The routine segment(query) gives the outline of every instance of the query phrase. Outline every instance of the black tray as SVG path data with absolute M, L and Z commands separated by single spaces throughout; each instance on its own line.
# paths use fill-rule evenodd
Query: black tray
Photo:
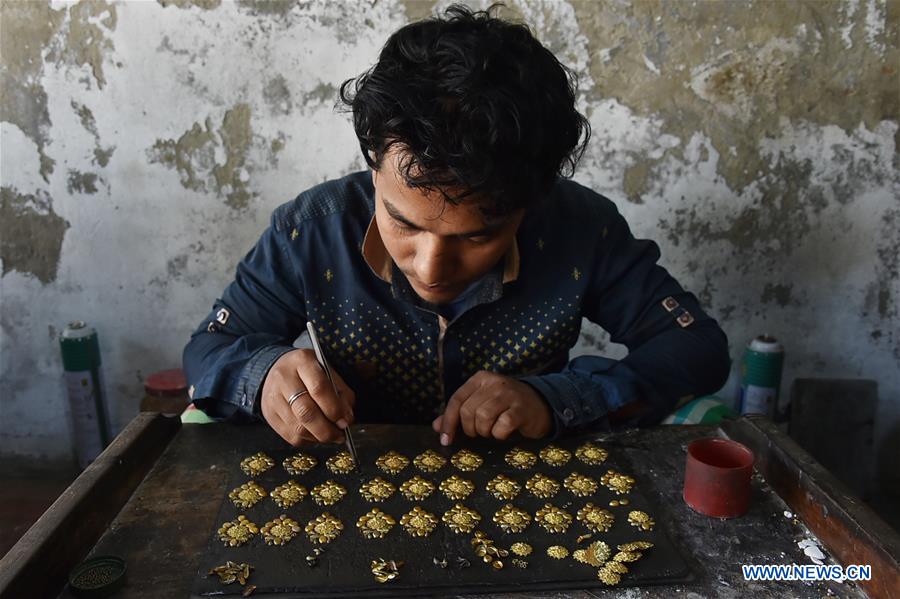
M 326 469 L 325 461 L 344 447 L 312 445 L 301 448 L 320 463 L 305 475 L 291 476 L 281 467 L 284 458 L 297 452 L 262 427 L 249 427 L 240 444 L 246 451 L 241 458 L 263 450 L 277 465 L 254 479 L 268 491 L 293 478 L 309 490 L 325 480 L 335 480 L 349 491 L 342 501 L 332 506 L 317 506 L 310 496 L 289 508 L 280 508 L 268 497 L 246 510 L 237 509 L 227 497 L 222 498 L 221 508 L 193 588 L 192 598 L 214 595 L 241 595 L 241 585 L 222 585 L 216 575 L 206 576 L 209 569 L 229 561 L 251 563 L 255 568 L 249 582 L 257 586 L 254 596 L 276 593 L 282 598 L 374 597 L 603 588 L 609 588 L 596 578 L 597 569 L 568 557 L 560 561 L 546 555 L 546 547 L 560 544 L 572 551 L 594 540 L 604 540 L 615 553 L 617 544 L 644 539 L 655 544 L 636 562 L 626 564 L 630 572 L 622 576 L 619 587 L 690 582 L 692 573 L 657 515 L 662 513 L 640 492 L 643 482 L 640 470 L 629 464 L 624 452 L 604 443 L 596 434 L 558 439 L 551 443 L 572 451 L 588 440 L 609 449 L 608 461 L 592 467 L 573 457 L 565 467 L 551 467 L 540 460 L 529 470 L 514 470 L 504 462 L 504 454 L 514 446 L 536 452 L 552 442 L 519 440 L 508 443 L 460 437 L 452 448 L 440 447 L 435 433 L 426 427 L 407 427 L 387 444 L 367 438 L 364 426 L 354 435 L 362 464 L 362 474 L 335 475 Z M 525 570 L 511 564 L 512 554 L 504 560 L 505 568 L 499 571 L 477 559 L 470 543 L 473 534 L 455 534 L 442 523 L 426 538 L 412 538 L 400 526 L 400 517 L 416 504 L 439 517 L 456 503 L 462 503 L 482 515 L 479 529 L 503 549 L 520 540 L 534 547 Z M 284 513 L 304 527 L 308 521 L 327 511 L 342 521 L 345 529 L 337 539 L 325 546 L 317 567 L 308 567 L 305 558 L 315 547 L 302 531 L 285 546 L 267 546 L 260 533 L 243 547 L 225 547 L 216 534 L 220 525 L 243 514 L 259 527 Z M 573 516 L 587 501 L 610 510 L 617 517 L 612 528 L 577 546 L 576 537 L 590 532 L 576 519 L 564 534 L 550 534 L 533 521 L 523 533 L 506 534 L 491 520 L 496 510 L 509 502 L 533 515 L 547 502 L 563 508 Z M 594 495 L 580 499 L 562 487 L 556 496 L 548 500 L 532 497 L 524 488 L 526 480 L 539 471 L 561 482 L 570 472 L 579 472 L 598 480 L 610 468 L 633 476 L 637 481 L 631 492 L 621 497 L 601 485 Z M 453 473 L 474 483 L 475 491 L 463 502 L 448 500 L 438 489 L 422 502 L 408 501 L 399 491 L 400 484 L 417 474 L 437 485 Z M 357 519 L 375 506 L 394 517 L 397 524 L 384 539 L 365 539 L 356 528 Z M 378 504 L 365 501 L 358 491 L 360 484 L 378 476 L 393 483 L 399 489 L 391 498 Z M 485 490 L 486 482 L 501 472 L 521 484 L 522 492 L 511 502 L 496 499 Z M 369 562 L 377 557 L 405 562 L 397 579 L 383 584 L 374 581 Z M 476 472 L 461 472 L 448 462 L 452 454 L 465 447 L 474 450 L 486 461 Z M 411 463 L 414 457 L 429 448 L 447 457 L 448 464 L 436 473 L 422 473 Z M 396 475 L 388 475 L 375 466 L 376 458 L 392 449 L 410 458 L 410 465 Z M 644 510 L 657 520 L 654 531 L 641 531 L 628 524 L 627 515 L 630 510 Z M 228 491 L 251 479 L 239 469 L 240 458 L 228 466 L 233 472 Z M 609 508 L 609 501 L 627 496 L 629 505 Z M 472 566 L 463 569 L 456 564 L 457 555 L 468 559 Z M 434 565 L 434 557 L 449 561 L 446 570 Z

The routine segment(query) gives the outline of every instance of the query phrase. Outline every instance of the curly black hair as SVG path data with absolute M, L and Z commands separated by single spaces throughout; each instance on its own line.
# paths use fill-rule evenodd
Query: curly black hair
M 339 97 L 347 110 L 352 110 L 355 131 L 366 162 L 372 169 L 379 170 L 386 152 L 394 146 L 402 150 L 399 171 L 407 186 L 440 192 L 448 203 L 458 204 L 471 195 L 484 215 L 502 216 L 529 205 L 550 189 L 558 176 L 571 177 L 590 139 L 590 123 L 575 108 L 577 77 L 531 34 L 529 27 L 490 15 L 499 3 L 479 12 L 462 5 L 452 5 L 440 16 L 411 23 L 391 34 L 372 69 L 342 83 Z

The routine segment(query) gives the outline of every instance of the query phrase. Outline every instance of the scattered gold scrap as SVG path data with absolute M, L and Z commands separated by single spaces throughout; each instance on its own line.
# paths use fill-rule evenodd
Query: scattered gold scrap
M 533 551 L 532 547 L 528 544 L 523 542 L 516 542 L 511 545 L 510 550 L 516 555 L 522 557 L 526 557 L 530 555 Z
M 549 445 L 540 451 L 540 456 L 543 461 L 549 465 L 554 466 L 563 466 L 571 459 L 572 455 L 569 451 L 558 447 L 554 445 Z
M 558 545 L 554 545 L 547 548 L 547 555 L 553 558 L 558 559 L 563 559 L 569 556 L 569 550 L 563 546 Z
M 606 567 L 598 569 L 598 579 L 609 586 L 613 586 L 619 584 L 621 581 L 621 575 L 613 571 Z
M 462 449 L 451 457 L 451 463 L 458 469 L 467 472 L 475 471 L 482 465 L 483 459 L 476 453 L 467 449 Z
M 400 487 L 402 494 L 408 499 L 412 501 L 420 501 L 425 499 L 434 491 L 435 487 L 431 482 L 422 478 L 417 475 L 403 483 Z
M 606 569 L 610 571 L 620 575 L 628 573 L 628 567 L 624 563 L 616 561 L 608 561 L 602 566 Z
M 564 481 L 564 486 L 574 495 L 580 497 L 585 497 L 595 493 L 598 488 L 598 483 L 591 478 L 577 473 L 571 473 Z
M 236 547 L 244 544 L 250 540 L 253 536 L 259 532 L 259 528 L 254 523 L 250 521 L 243 515 L 239 515 L 236 520 L 225 522 L 218 530 L 219 539 L 224 542 L 226 546 Z
M 630 476 L 620 473 L 614 470 L 608 470 L 600 479 L 601 484 L 602 484 L 617 494 L 621 495 L 629 492 L 635 483 L 635 479 Z
M 437 525 L 438 521 L 434 515 L 424 510 L 421 507 L 417 506 L 402 516 L 400 522 L 409 535 L 416 537 L 425 537 L 432 532 Z
M 589 533 L 588 534 L 584 534 L 577 537 L 576 542 L 576 544 L 580 544 L 585 541 L 591 538 L 592 538 L 593 534 Z
M 291 475 L 298 475 L 303 474 L 315 467 L 318 463 L 316 458 L 301 452 L 287 458 L 283 462 L 284 469 Z
M 493 540 L 489 539 L 482 531 L 476 531 L 475 536 L 471 540 L 471 544 L 475 551 L 477 556 L 481 558 L 486 564 L 490 564 L 495 570 L 499 570 L 503 568 L 504 564 L 500 558 L 505 558 L 510 554 L 507 550 L 496 547 Z
M 635 527 L 647 531 L 652 530 L 655 525 L 655 521 L 645 512 L 637 510 L 634 510 L 628 513 L 628 522 Z
M 374 508 L 359 518 L 356 524 L 363 536 L 369 539 L 379 539 L 384 537 L 393 527 L 396 523 L 396 519 L 376 508 Z
M 526 488 L 533 496 L 546 499 L 554 496 L 559 491 L 560 485 L 556 480 L 542 474 L 536 474 L 526 482 Z
M 651 548 L 654 546 L 653 543 L 646 541 L 635 541 L 627 543 L 616 546 L 619 551 L 629 551 L 629 552 L 646 550 Z
M 623 551 L 619 551 L 613 556 L 612 561 L 618 562 L 622 562 L 627 563 L 634 562 L 641 558 L 642 554 L 639 552 Z
M 256 476 L 268 470 L 274 465 L 274 460 L 262 452 L 259 452 L 242 460 L 240 466 L 243 472 L 250 476 Z
M 305 531 L 311 542 L 322 544 L 329 543 L 337 537 L 344 528 L 342 522 L 327 512 L 325 512 L 309 522 L 305 527 Z
M 288 543 L 295 535 L 301 531 L 300 524 L 286 515 L 282 515 L 265 524 L 261 529 L 266 544 L 273 545 L 282 545 Z
M 377 582 L 384 583 L 394 580 L 399 576 L 399 568 L 403 566 L 404 561 L 387 560 L 381 558 L 371 561 L 371 571 Z
M 608 545 L 602 541 L 594 541 L 583 549 L 579 549 L 573 552 L 573 557 L 578 561 L 596 567 L 602 566 L 610 557 L 611 551 Z
M 576 457 L 583 462 L 589 465 L 598 465 L 602 463 L 608 458 L 608 451 L 590 442 L 587 442 L 578 448 L 575 453 Z
M 617 500 L 613 500 L 609 502 L 609 506 L 612 507 L 625 506 L 629 504 L 629 500 L 626 498 L 622 498 L 624 499 Z
M 507 504 L 494 514 L 493 521 L 506 533 L 520 533 L 531 523 L 531 515 L 511 504 Z
M 255 481 L 251 481 L 240 486 L 234 489 L 229 493 L 229 498 L 237 508 L 250 508 L 263 498 L 269 494 Z
M 537 460 L 537 456 L 532 452 L 517 448 L 515 448 L 506 453 L 505 460 L 509 465 L 517 469 L 523 470 L 534 466 Z
M 246 584 L 254 567 L 250 564 L 242 563 L 239 564 L 232 561 L 227 561 L 225 565 L 213 568 L 208 571 L 208 575 L 214 574 L 218 575 L 221 583 L 227 585 L 236 582 L 242 585 Z
M 454 507 L 448 510 L 442 517 L 442 521 L 455 533 L 468 533 L 472 531 L 481 519 L 481 516 L 473 510 L 461 504 L 457 503 Z
M 302 500 L 309 494 L 306 488 L 293 480 L 289 480 L 288 482 L 275 488 L 271 494 L 273 501 L 280 507 L 285 508 L 290 507 Z
M 569 513 L 549 503 L 536 512 L 535 519 L 546 531 L 553 533 L 561 533 L 566 531 L 573 519 Z
M 355 462 L 351 454 L 345 450 L 336 454 L 327 460 L 326 463 L 328 470 L 335 474 L 347 474 L 353 471 L 356 466 Z
M 389 474 L 396 474 L 405 468 L 409 463 L 409 459 L 402 455 L 392 450 L 376 459 L 376 464 L 380 469 Z
M 612 526 L 615 519 L 612 513 L 608 510 L 595 506 L 591 503 L 587 503 L 577 512 L 577 520 L 590 530 L 596 533 L 607 532 Z
M 330 506 L 340 501 L 346 494 L 346 489 L 339 484 L 331 480 L 318 485 L 312 489 L 312 496 L 315 502 L 320 505 Z
M 515 558 L 511 560 L 511 561 L 514 565 L 522 569 L 526 569 L 528 566 L 528 562 L 524 560 Z
M 257 587 L 256 585 L 247 585 L 243 590 L 241 594 L 242 597 L 248 597 L 254 593 Z
M 435 472 L 441 469 L 447 462 L 447 459 L 434 451 L 429 449 L 417 456 L 413 461 L 414 465 L 424 472 Z
M 386 500 L 396 491 L 396 487 L 391 483 L 379 477 L 377 477 L 363 484 L 360 488 L 360 494 L 368 501 L 377 503 Z
M 452 500 L 461 500 L 466 498 L 474 489 L 474 484 L 467 480 L 462 479 L 455 475 L 453 475 L 442 482 L 439 487 L 446 497 Z
M 501 474 L 499 474 L 489 481 L 486 487 L 489 492 L 497 499 L 509 501 L 515 498 L 521 490 L 521 486 L 515 481 Z

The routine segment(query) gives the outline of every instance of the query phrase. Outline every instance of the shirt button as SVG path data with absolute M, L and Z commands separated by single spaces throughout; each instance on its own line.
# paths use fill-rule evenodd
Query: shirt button
M 566 420 L 572 420 L 574 416 L 574 412 L 569 408 L 567 408 L 563 411 L 563 415 Z
M 242 405 L 247 406 L 249 403 L 246 393 L 242 393 Z

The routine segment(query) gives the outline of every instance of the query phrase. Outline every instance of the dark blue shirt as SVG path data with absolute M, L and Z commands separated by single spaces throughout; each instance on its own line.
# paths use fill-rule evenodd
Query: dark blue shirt
M 387 254 L 374 223 L 374 190 L 369 172 L 359 172 L 311 188 L 274 211 L 270 226 L 238 265 L 234 279 L 193 334 L 184 351 L 184 367 L 196 406 L 218 418 L 259 418 L 259 393 L 268 370 L 312 320 L 331 364 L 357 394 L 355 413 L 358 421 L 428 424 L 460 385 L 477 371 L 486 370 L 518 378 L 532 386 L 545 398 L 555 415 L 555 431 L 657 423 L 684 397 L 714 392 L 725 382 L 730 366 L 726 337 L 716 322 L 703 312 L 695 296 L 683 289 L 657 262 L 661 254 L 655 242 L 635 239 L 612 201 L 571 180 L 559 179 L 545 199 L 527 211 L 509 254 L 448 312 L 422 302 Z M 601 326 L 630 351 L 623 360 L 587 355 L 568 361 L 568 351 L 577 342 L 583 316 Z

